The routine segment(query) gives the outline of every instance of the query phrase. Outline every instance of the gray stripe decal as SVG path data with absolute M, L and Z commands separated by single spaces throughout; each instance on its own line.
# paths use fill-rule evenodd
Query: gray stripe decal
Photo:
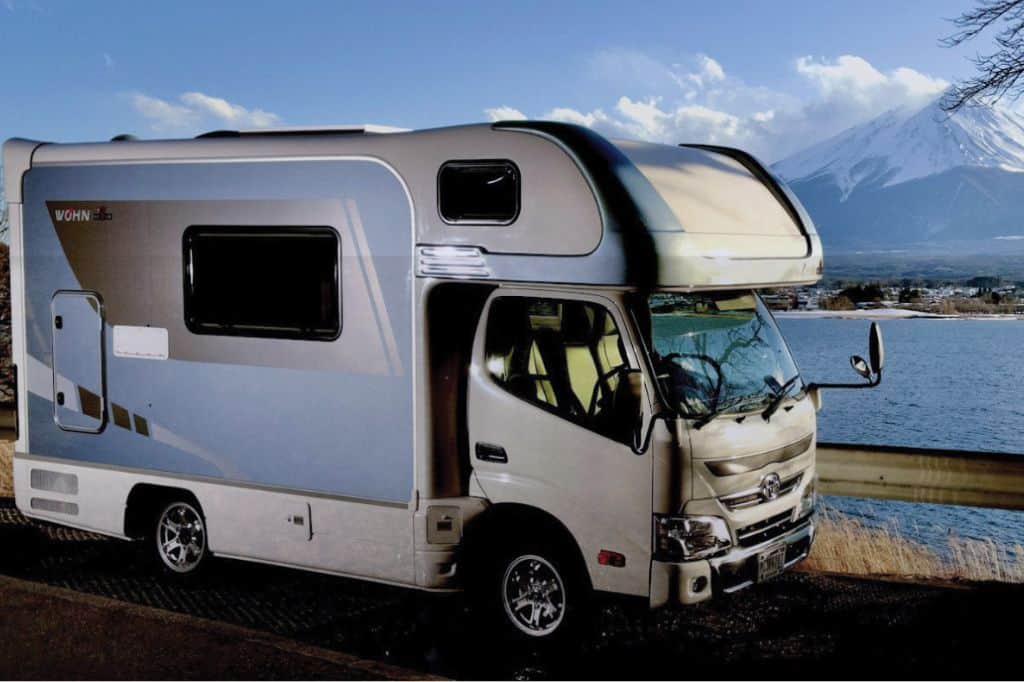
M 398 376 L 405 375 L 398 351 L 396 339 L 384 301 L 378 278 L 355 200 L 348 199 L 345 203 L 349 220 L 359 254 L 359 260 L 364 265 L 367 283 L 372 297 L 375 311 L 378 317 L 378 322 L 391 364 Z
M 37 462 L 45 462 L 60 465 L 119 472 L 155 478 L 168 479 L 171 486 L 177 481 L 194 481 L 200 483 L 286 494 L 329 500 L 355 503 L 400 509 L 409 509 L 409 503 L 339 495 L 317 491 L 313 491 L 262 484 L 228 480 L 209 477 L 156 471 L 76 460 L 20 453 L 16 453 L 13 459 Z

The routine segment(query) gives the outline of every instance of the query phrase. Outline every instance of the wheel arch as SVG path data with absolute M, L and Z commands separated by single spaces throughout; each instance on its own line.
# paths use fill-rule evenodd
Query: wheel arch
M 473 579 L 473 574 L 485 561 L 488 555 L 492 556 L 497 544 L 513 540 L 538 540 L 552 543 L 563 550 L 572 561 L 580 577 L 586 581 L 589 588 L 592 584 L 589 568 L 578 541 L 562 521 L 549 512 L 534 506 L 518 503 L 506 502 L 493 504 L 483 513 L 473 519 L 465 529 L 462 549 L 469 579 Z
M 193 492 L 185 488 L 145 483 L 137 483 L 132 488 L 126 500 L 124 518 L 124 536 L 134 539 L 144 538 L 150 530 L 148 526 L 160 510 L 160 506 L 174 500 L 183 500 L 195 505 L 200 514 L 205 516 L 201 503 Z

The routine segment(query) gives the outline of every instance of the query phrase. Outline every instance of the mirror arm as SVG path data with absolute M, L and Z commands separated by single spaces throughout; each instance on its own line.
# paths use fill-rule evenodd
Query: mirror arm
M 814 389 L 830 388 L 849 389 L 855 389 L 872 388 L 878 386 L 881 382 L 881 370 L 875 374 L 874 378 L 864 383 L 857 384 L 849 383 L 810 383 L 807 387 L 808 391 Z
M 634 437 L 633 442 L 629 444 L 632 452 L 637 455 L 641 455 L 645 454 L 649 447 L 651 442 L 655 425 L 660 420 L 667 420 L 675 418 L 677 416 L 673 411 L 665 409 L 654 414 L 649 421 L 646 433 L 642 439 L 637 438 L 640 432 L 639 428 L 634 431 Z

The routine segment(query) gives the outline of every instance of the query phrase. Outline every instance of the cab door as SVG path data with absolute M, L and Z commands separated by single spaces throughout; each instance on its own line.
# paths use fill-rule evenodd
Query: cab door
M 546 511 L 567 527 L 580 547 L 595 589 L 640 595 L 648 594 L 651 547 L 651 455 L 636 455 L 630 447 L 635 422 L 615 412 L 622 368 L 639 368 L 630 333 L 616 304 L 605 297 L 499 288 L 489 300 L 478 329 L 470 375 L 468 401 L 470 449 L 475 483 L 492 503 L 518 503 Z M 615 566 L 597 560 L 601 551 L 621 554 L 625 565 Z M 650 414 L 646 395 L 643 400 L 645 414 Z

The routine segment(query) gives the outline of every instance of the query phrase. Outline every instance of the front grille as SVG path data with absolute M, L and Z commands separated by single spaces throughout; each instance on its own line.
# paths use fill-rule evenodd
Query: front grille
M 768 501 L 763 498 L 759 488 L 725 497 L 721 500 L 729 509 L 733 511 L 758 505 Z M 781 497 L 795 490 L 799 485 L 803 477 L 803 473 L 800 473 L 787 479 L 783 480 L 777 497 Z
M 737 536 L 738 544 L 742 547 L 754 546 L 783 535 L 796 525 L 792 520 L 793 510 L 791 509 L 741 528 L 737 530 Z

